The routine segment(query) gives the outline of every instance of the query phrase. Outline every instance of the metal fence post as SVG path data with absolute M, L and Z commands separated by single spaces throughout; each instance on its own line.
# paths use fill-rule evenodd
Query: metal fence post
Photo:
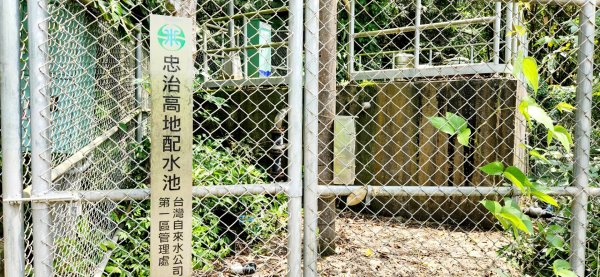
M 494 54 L 493 59 L 494 64 L 499 64 L 500 62 L 500 55 L 501 27 L 502 7 L 502 3 L 500 2 L 496 2 L 495 7 L 495 11 L 494 32 L 494 41 L 493 50 Z
M 30 82 L 31 106 L 31 131 L 32 197 L 42 197 L 50 191 L 51 178 L 50 125 L 49 80 L 48 35 L 48 0 L 28 0 L 28 19 Z M 49 205 L 46 203 L 32 202 L 33 238 L 34 275 L 39 277 L 52 276 L 53 272 L 53 236 L 51 232 L 51 221 Z
M 355 4 L 356 6 L 355 0 L 350 0 L 349 22 L 348 55 L 348 75 L 350 79 L 354 71 L 355 57 L 355 51 L 354 47 L 355 42 L 354 38 L 355 30 Z M 314 32 L 309 29 L 308 23 L 312 23 L 307 20 L 307 32 Z M 311 12 L 307 6 L 305 13 L 306 11 L 308 17 L 308 13 L 314 13 L 312 10 Z M 318 10 L 317 14 L 318 16 Z M 317 34 L 318 36 L 318 30 Z M 315 27 L 310 27 L 313 28 Z M 317 8 L 318 9 L 318 5 Z M 317 28 L 318 29 L 318 25 Z
M 514 3 L 507 3 L 506 6 L 506 15 L 505 22 L 506 20 L 505 33 L 505 58 L 504 63 L 507 64 L 511 64 L 513 60 L 512 57 L 513 57 L 512 40 L 513 17 L 513 11 Z
M 317 276 L 318 240 L 317 230 L 318 216 L 318 122 L 319 58 L 319 0 L 307 0 L 305 7 L 305 65 L 304 124 L 304 277 Z M 353 57 L 353 49 L 350 45 L 350 62 L 352 65 Z M 352 42 L 353 28 L 351 25 L 350 36 Z M 349 72 L 353 70 L 351 65 Z
M 289 164 L 288 175 L 290 179 L 288 210 L 289 214 L 288 231 L 288 276 L 301 276 L 302 250 L 302 241 L 301 237 L 302 223 L 302 134 L 302 66 L 303 60 L 302 56 L 303 30 L 303 4 L 302 0 L 291 0 L 289 4 L 290 15 L 289 22 L 290 37 L 289 38 L 289 63 L 288 78 L 289 90 L 288 101 L 289 105 L 288 124 L 289 146 L 288 150 Z
M 135 63 L 136 91 L 136 95 L 135 93 L 137 109 L 138 107 L 140 110 L 137 117 L 136 134 L 136 142 L 141 144 L 143 137 L 143 132 L 144 126 L 143 122 L 144 110 L 143 96 L 142 98 L 143 88 L 142 81 L 143 77 L 142 70 L 143 59 L 142 46 L 142 32 L 143 28 L 141 24 L 137 26 L 136 42 L 135 55 Z
M 571 223 L 572 234 L 570 243 L 571 247 L 571 252 L 570 261 L 573 271 L 579 276 L 583 277 L 585 273 L 586 234 L 587 218 L 588 194 L 586 190 L 589 186 L 590 150 L 592 98 L 592 88 L 594 64 L 594 45 L 595 17 L 596 5 L 595 1 L 590 0 L 583 4 L 580 14 L 580 24 L 579 43 L 577 81 L 576 99 L 577 105 L 576 117 L 574 167 L 573 171 L 574 181 L 573 186 L 582 190 L 580 193 L 574 196 L 572 207 L 573 219 Z
M 415 21 L 415 28 L 414 49 L 414 66 L 419 68 L 420 64 L 420 59 L 421 49 L 420 45 L 421 39 L 421 28 L 422 6 L 422 1 L 420 0 L 416 0 L 416 4 Z
M 3 37 L 0 41 L 0 75 L 2 148 L 2 180 L 3 206 L 4 262 L 5 266 L 4 270 L 5 276 L 24 276 L 24 217 L 23 206 L 21 202 L 11 202 L 10 199 L 17 199 L 22 197 L 23 189 L 21 136 L 20 73 L 20 60 L 20 45 L 19 34 L 14 31 L 20 29 L 19 0 L 6 0 L 0 2 L 0 33 Z

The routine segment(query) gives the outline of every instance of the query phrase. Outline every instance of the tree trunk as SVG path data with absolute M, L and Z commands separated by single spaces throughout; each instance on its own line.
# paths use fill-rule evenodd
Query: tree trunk
M 318 163 L 319 171 L 319 185 L 333 185 L 333 123 L 336 112 L 336 57 L 337 35 L 337 1 L 329 0 L 320 0 L 320 13 L 319 54 L 320 58 L 319 85 L 319 159 Z M 320 236 L 319 241 L 319 251 L 322 256 L 327 256 L 335 254 L 335 219 L 337 215 L 335 208 L 335 197 L 319 198 L 318 207 L 320 213 L 318 223 L 318 227 Z

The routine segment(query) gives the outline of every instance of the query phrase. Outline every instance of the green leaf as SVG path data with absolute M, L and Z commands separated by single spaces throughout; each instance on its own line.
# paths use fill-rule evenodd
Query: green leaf
M 563 249 L 564 243 L 564 239 L 560 236 L 558 236 L 553 234 L 549 234 L 547 235 L 546 236 L 546 240 L 554 247 L 559 249 Z
M 528 179 L 526 175 L 518 168 L 513 166 L 509 166 L 509 167 L 505 169 L 503 175 L 512 182 L 512 184 L 516 186 L 520 191 L 524 192 L 526 187 L 531 187 L 531 183 Z
M 520 35 L 524 35 L 526 31 L 526 28 L 524 26 L 518 25 L 513 25 L 513 32 L 516 34 Z
M 559 277 L 578 277 L 575 273 L 571 271 L 571 267 L 569 263 L 569 262 L 566 261 L 561 259 L 558 259 L 553 262 L 553 268 L 552 266 L 555 275 Z
M 502 207 L 500 203 L 496 201 L 488 200 L 483 200 L 479 202 L 494 215 L 501 213 Z
M 491 163 L 479 168 L 485 173 L 491 175 L 503 175 L 505 167 L 504 166 L 501 162 L 497 161 Z
M 560 111 L 560 112 L 564 112 L 571 113 L 576 109 L 575 107 L 565 102 L 560 102 L 560 103 L 556 105 L 556 109 Z
M 553 129 L 554 126 L 552 118 L 548 115 L 544 109 L 536 105 L 529 105 L 527 109 L 527 111 L 532 120 L 533 120 L 543 125 L 548 129 Z
M 515 78 L 519 79 L 519 75 L 522 73 L 523 69 L 523 62 L 524 58 L 523 53 L 522 51 L 519 51 L 517 58 L 513 65 L 513 72 L 512 72 Z
M 460 132 L 466 129 L 467 129 L 467 121 L 463 118 L 462 117 L 450 112 L 446 112 L 446 119 L 456 132 Z
M 554 132 L 553 129 L 549 129 L 547 135 L 547 144 L 549 147 L 552 142 L 554 136 Z
M 554 206 L 559 207 L 559 206 L 555 199 L 549 195 L 544 192 L 539 186 L 535 185 L 531 188 L 531 190 L 530 191 L 532 195 L 539 199 L 539 200 Z
M 536 158 L 545 162 L 545 163 L 549 163 L 549 161 L 545 156 L 535 149 L 532 149 L 529 153 L 532 157 Z
M 505 197 L 504 200 L 505 206 L 512 207 L 516 209 L 520 209 L 518 203 L 511 198 L 507 197 Z
M 445 118 L 439 117 L 430 117 L 429 120 L 432 125 L 437 129 L 443 132 L 448 134 L 453 135 L 457 132 L 456 131 L 452 126 Z
M 105 268 L 105 272 L 112 274 L 114 273 L 117 274 L 123 273 L 122 272 L 119 267 L 113 266 L 106 266 Z
M 523 59 L 523 73 L 528 83 L 536 93 L 539 89 L 539 76 L 537 63 L 535 59 L 531 57 L 527 57 Z
M 519 112 L 523 115 L 530 126 L 531 126 L 531 118 L 528 112 L 529 103 L 527 101 L 523 100 L 519 105 L 518 110 L 519 108 Z
M 553 128 L 552 136 L 560 142 L 567 152 L 570 152 L 573 141 L 572 137 L 568 130 L 562 126 L 558 125 Z
M 125 123 L 121 122 L 120 124 L 119 122 L 119 127 L 121 131 L 126 132 L 128 131 L 128 125 Z
M 360 87 L 362 88 L 375 86 L 377 84 L 373 81 L 369 80 L 365 80 L 363 81 L 359 84 L 359 88 Z
M 471 133 L 471 130 L 468 128 L 466 128 L 459 132 L 459 133 L 457 137 L 459 143 L 464 146 L 468 147 Z
M 528 234 L 531 234 L 533 230 L 531 222 L 529 218 L 525 215 L 518 209 L 511 207 L 506 206 L 502 208 L 500 216 L 509 220 L 512 225 L 518 229 Z
M 560 269 L 555 271 L 556 276 L 561 277 L 578 277 L 573 271 L 565 269 Z

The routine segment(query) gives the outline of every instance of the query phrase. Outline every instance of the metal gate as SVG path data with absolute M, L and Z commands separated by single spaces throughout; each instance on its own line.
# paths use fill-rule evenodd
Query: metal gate
M 4 159 L 12 162 L 3 167 L 5 182 L 12 184 L 3 190 L 7 217 L 12 219 L 3 225 L 12 230 L 6 237 L 6 263 L 8 276 L 32 275 L 41 276 L 120 275 L 144 276 L 149 274 L 149 127 L 148 83 L 149 14 L 158 14 L 196 18 L 196 35 L 194 98 L 193 195 L 193 266 L 196 274 L 208 275 L 254 264 L 255 271 L 300 272 L 301 219 L 302 57 L 291 53 L 302 53 L 302 9 L 300 1 L 253 2 L 213 1 L 197 5 L 195 1 L 53 1 L 9 1 L 2 4 L 3 17 L 7 23 L 5 29 L 13 38 L 12 44 L 2 44 L 7 61 L 19 52 L 21 59 L 12 59 L 7 70 L 22 73 L 3 80 L 3 120 L 10 131 L 3 132 Z

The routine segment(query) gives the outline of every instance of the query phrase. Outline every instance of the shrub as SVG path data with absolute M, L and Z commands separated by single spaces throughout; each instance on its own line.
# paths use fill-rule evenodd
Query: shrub
M 195 198 L 193 204 L 193 259 L 194 269 L 209 270 L 215 266 L 214 261 L 229 255 L 235 250 L 235 239 L 241 239 L 251 248 L 262 241 L 280 233 L 285 225 L 287 216 L 285 196 L 248 195 L 239 197 L 232 196 Z M 119 225 L 118 242 L 114 247 L 114 251 L 108 264 L 105 269 L 107 273 L 117 276 L 149 276 L 149 241 L 150 219 L 149 215 L 150 205 L 149 200 L 120 205 L 112 215 L 113 220 Z M 194 186 L 246 184 L 266 183 L 268 177 L 266 173 L 252 164 L 249 157 L 242 155 L 230 148 L 224 147 L 222 142 L 205 138 L 198 138 L 195 142 L 193 152 L 194 161 L 193 172 Z M 142 145 L 135 146 L 134 156 L 139 168 L 148 168 L 149 142 L 145 141 Z M 132 176 L 132 180 L 141 181 L 148 178 L 141 176 Z M 139 170 L 130 172 L 142 175 L 149 171 Z M 235 222 L 224 222 L 233 218 Z M 111 247 L 109 242 L 104 247 Z

